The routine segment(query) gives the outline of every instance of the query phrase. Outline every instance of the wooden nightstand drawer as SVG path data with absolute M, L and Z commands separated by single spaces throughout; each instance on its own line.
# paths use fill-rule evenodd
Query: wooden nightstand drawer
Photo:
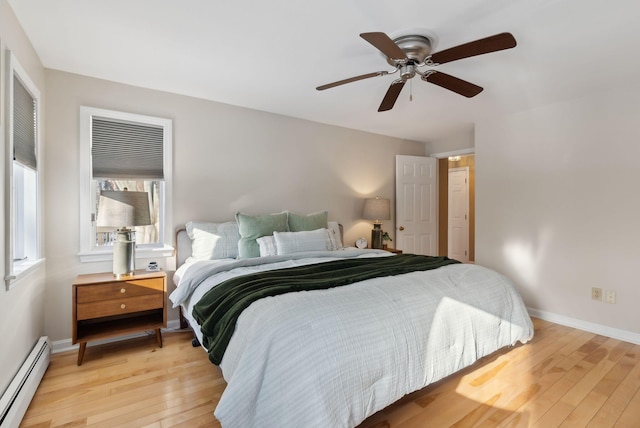
M 101 284 L 95 284 L 88 286 L 78 287 L 77 292 L 77 304 L 92 302 L 101 302 L 108 300 L 127 298 L 152 294 L 163 294 L 164 282 L 163 278 L 155 278 L 157 279 L 133 280 L 109 283 Z
M 163 303 L 164 297 L 162 293 L 155 294 L 128 298 L 129 299 L 118 299 L 87 303 L 79 303 L 77 306 L 77 320 L 83 320 L 144 311 L 152 309 L 163 308 Z

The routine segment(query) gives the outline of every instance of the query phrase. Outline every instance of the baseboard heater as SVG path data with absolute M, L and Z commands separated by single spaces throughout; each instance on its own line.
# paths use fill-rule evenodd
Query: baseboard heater
M 42 336 L 38 341 L 0 399 L 0 428 L 17 428 L 22 420 L 40 382 L 50 362 L 51 348 L 48 337 Z

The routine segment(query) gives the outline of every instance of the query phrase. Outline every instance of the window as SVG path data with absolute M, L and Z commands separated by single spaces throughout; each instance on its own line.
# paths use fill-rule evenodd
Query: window
M 9 184 L 8 200 L 9 214 L 6 219 L 5 229 L 7 238 L 5 246 L 7 272 L 5 279 L 7 288 L 11 288 L 16 280 L 42 262 L 40 237 L 41 231 L 39 169 L 39 120 L 40 94 L 35 85 L 11 53 L 7 50 L 8 71 L 7 83 L 10 108 L 7 113 L 8 151 L 6 170 L 6 179 Z
M 142 258 L 171 256 L 172 248 L 168 245 L 172 238 L 169 204 L 171 197 L 171 147 L 172 124 L 171 120 L 82 106 L 80 110 L 81 202 L 81 246 L 80 257 L 83 262 L 111 259 L 115 228 L 99 227 L 96 222 L 100 208 L 98 203 L 101 192 L 107 190 L 124 190 L 148 192 L 151 225 L 135 227 L 136 256 Z

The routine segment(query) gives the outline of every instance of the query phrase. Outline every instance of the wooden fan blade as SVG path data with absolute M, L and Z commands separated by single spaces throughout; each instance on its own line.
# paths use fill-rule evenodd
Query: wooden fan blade
M 429 82 L 469 98 L 473 97 L 483 91 L 483 88 L 471 83 L 450 75 L 437 71 L 435 71 L 424 79 Z
M 515 47 L 517 43 L 513 35 L 505 32 L 492 36 L 474 41 L 434 53 L 431 57 L 433 63 L 441 64 L 461 59 L 484 54 L 511 48 Z
M 342 80 L 327 84 L 319 86 L 315 89 L 319 91 L 335 87 L 341 85 L 361 80 L 373 77 L 389 74 L 387 71 L 378 71 L 380 72 L 375 72 L 361 75 Z
M 396 59 L 400 60 L 404 59 L 408 59 L 406 55 L 394 41 L 388 36 L 382 32 L 371 32 L 369 33 L 361 33 L 360 36 L 361 37 L 379 50 L 388 57 L 392 59 Z
M 383 99 L 377 112 L 387 111 L 393 108 L 394 105 L 405 83 L 405 80 L 400 79 L 393 81 Z

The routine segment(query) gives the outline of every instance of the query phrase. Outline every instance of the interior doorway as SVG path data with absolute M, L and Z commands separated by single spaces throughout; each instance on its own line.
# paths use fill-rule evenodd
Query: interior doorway
M 459 168 L 468 168 L 468 175 L 467 179 L 468 191 L 468 238 L 464 237 L 468 244 L 468 260 L 463 256 L 457 258 L 462 260 L 473 263 L 475 259 L 475 158 L 474 154 L 465 154 L 440 158 L 438 164 L 438 255 L 449 256 L 450 238 L 450 218 L 449 199 L 450 185 L 449 174 L 450 170 L 455 170 Z
M 460 168 L 449 168 L 448 173 L 448 215 L 447 219 L 448 223 L 448 257 L 454 259 L 458 260 L 464 263 L 469 262 L 469 167 L 464 167 Z

